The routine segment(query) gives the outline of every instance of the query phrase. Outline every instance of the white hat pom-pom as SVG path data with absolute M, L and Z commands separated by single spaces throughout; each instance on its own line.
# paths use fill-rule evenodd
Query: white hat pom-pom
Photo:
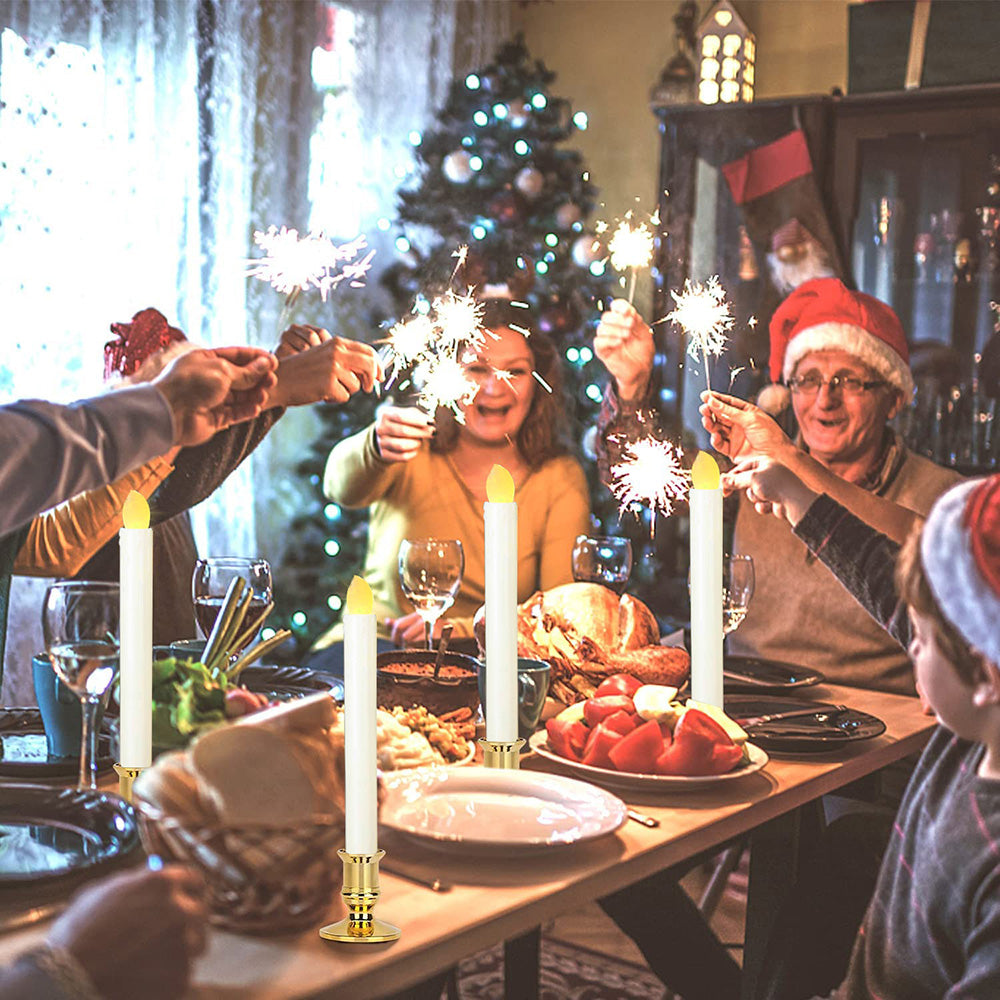
M 788 408 L 790 404 L 790 392 L 787 386 L 779 383 L 769 383 L 762 388 L 756 400 L 756 405 L 766 412 L 774 416 L 778 415 Z

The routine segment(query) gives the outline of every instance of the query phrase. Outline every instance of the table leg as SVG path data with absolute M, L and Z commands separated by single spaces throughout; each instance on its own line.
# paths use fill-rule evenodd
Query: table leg
M 520 1000 L 538 1000 L 539 993 L 540 945 L 541 928 L 537 927 L 525 934 L 508 940 L 504 944 L 504 997 Z
M 750 859 L 741 994 L 742 1000 L 752 1000 L 756 997 L 768 947 L 780 907 L 790 888 L 796 881 L 819 837 L 823 823 L 821 802 L 818 801 L 778 817 L 752 831 L 750 838 Z

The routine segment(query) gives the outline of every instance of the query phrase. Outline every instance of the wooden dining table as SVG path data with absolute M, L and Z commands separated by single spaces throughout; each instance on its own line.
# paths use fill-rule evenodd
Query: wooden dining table
M 453 885 L 450 892 L 438 893 L 383 870 L 377 914 L 403 929 L 399 941 L 376 945 L 335 944 L 320 939 L 316 929 L 294 934 L 250 936 L 213 929 L 207 952 L 196 964 L 191 997 L 248 1000 L 288 998 L 375 998 L 403 990 L 485 948 L 508 941 L 508 953 L 532 956 L 540 924 L 746 834 L 751 844 L 744 965 L 744 997 L 751 997 L 780 895 L 796 871 L 804 807 L 921 749 L 935 725 L 916 699 L 825 684 L 808 690 L 807 698 L 843 704 L 879 716 L 888 727 L 882 736 L 853 743 L 832 754 L 772 757 L 763 770 L 706 790 L 664 793 L 617 793 L 630 805 L 660 822 L 654 829 L 629 820 L 615 832 L 589 842 L 530 853 L 464 854 L 457 850 L 432 849 L 383 829 L 379 844 L 387 850 L 385 864 L 426 880 L 442 879 Z M 0 962 L 9 960 L 44 937 L 45 923 L 0 937 Z M 513 972 L 505 995 L 518 1000 L 530 999 L 534 972 L 528 962 Z M 525 769 L 558 769 L 537 755 L 522 762 Z M 344 913 L 339 898 L 330 906 L 329 921 Z

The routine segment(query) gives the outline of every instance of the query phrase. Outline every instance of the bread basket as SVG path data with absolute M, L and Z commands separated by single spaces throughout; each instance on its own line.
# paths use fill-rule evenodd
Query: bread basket
M 323 921 L 341 884 L 343 866 L 336 852 L 344 843 L 343 817 L 288 827 L 239 827 L 199 826 L 166 814 L 137 795 L 135 801 L 142 841 L 147 851 L 161 856 L 164 860 L 185 863 L 200 872 L 205 879 L 211 923 L 243 933 L 283 932 L 304 929 Z

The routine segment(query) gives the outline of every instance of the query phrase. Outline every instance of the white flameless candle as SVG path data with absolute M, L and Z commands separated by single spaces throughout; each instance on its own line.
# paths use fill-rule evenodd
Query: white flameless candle
M 149 767 L 152 762 L 152 570 L 153 556 L 152 531 L 149 527 L 149 507 L 145 498 L 136 491 L 131 491 L 123 506 L 123 529 L 119 532 L 120 554 L 120 762 L 123 766 L 135 768 Z
M 347 591 L 344 619 L 344 721 L 345 743 L 345 849 L 348 854 L 374 855 L 377 848 L 376 627 L 371 587 L 361 578 L 355 575 Z
M 718 465 L 708 452 L 699 452 L 692 467 L 692 488 L 690 492 L 690 590 L 691 612 L 691 693 L 693 699 L 723 708 L 723 496 Z
M 514 500 L 514 483 L 511 474 L 501 465 L 493 465 L 486 482 L 487 500 L 484 506 L 485 542 L 486 675 L 486 740 L 498 742 L 512 742 L 518 739 L 517 657 L 517 506 Z

